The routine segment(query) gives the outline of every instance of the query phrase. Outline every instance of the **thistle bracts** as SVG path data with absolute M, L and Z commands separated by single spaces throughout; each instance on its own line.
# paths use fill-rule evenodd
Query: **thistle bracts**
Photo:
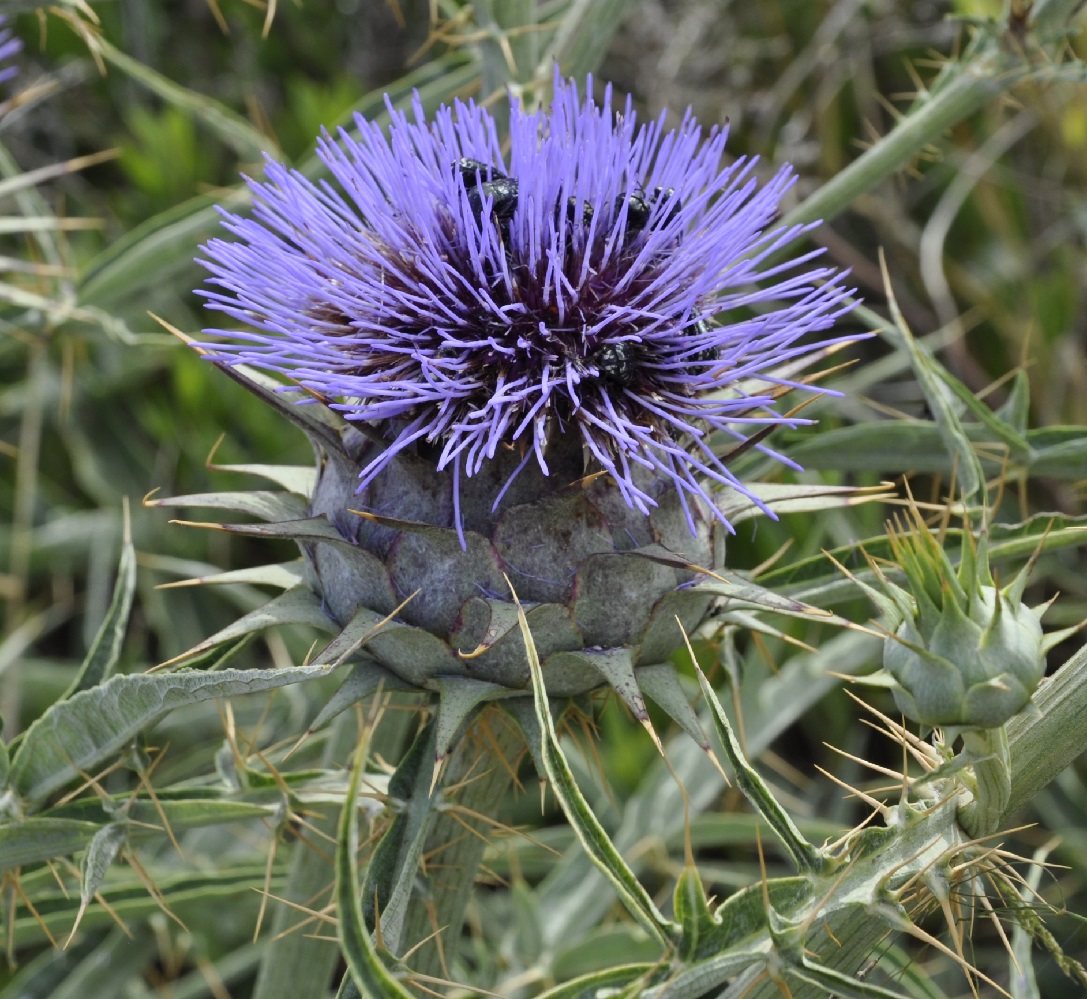
M 339 633 L 317 662 L 342 662 L 345 654 L 361 660 L 344 696 L 356 696 L 361 681 L 448 693 L 458 678 L 489 699 L 528 692 L 529 671 L 506 576 L 526 602 L 533 635 L 547 662 L 549 688 L 555 696 L 576 695 L 609 683 L 640 718 L 646 717 L 638 686 L 643 676 L 651 693 L 693 734 L 704 740 L 665 663 L 686 630 L 698 629 L 717 595 L 696 583 L 721 562 L 721 524 L 702 515 L 693 536 L 675 494 L 665 495 L 650 517 L 630 509 L 603 480 L 584 485 L 561 447 L 548 454 L 557 470 L 571 472 L 569 480 L 544 478 L 530 471 L 518 478 L 496 515 L 489 513 L 493 495 L 503 487 L 501 458 L 469 482 L 461 508 L 465 527 L 459 534 L 451 522 L 453 477 L 412 455 L 402 455 L 358 495 L 354 490 L 361 456 L 380 445 L 319 406 L 298 407 L 289 395 L 267 392 L 258 373 L 233 368 L 227 373 L 258 393 L 308 431 L 321 456 L 316 477 L 289 469 L 264 469 L 262 473 L 303 491 L 215 494 L 151 501 L 160 506 L 205 506 L 263 516 L 267 523 L 221 525 L 234 533 L 296 539 L 304 554 L 302 562 L 245 573 L 246 580 L 275 582 L 287 590 L 285 596 L 192 649 L 196 655 L 241 634 L 279 623 L 309 623 Z M 369 502 L 399 510 L 399 518 L 356 512 Z M 333 713 L 350 703 L 339 699 L 329 706 Z M 547 491 L 557 481 L 568 481 L 566 488 Z

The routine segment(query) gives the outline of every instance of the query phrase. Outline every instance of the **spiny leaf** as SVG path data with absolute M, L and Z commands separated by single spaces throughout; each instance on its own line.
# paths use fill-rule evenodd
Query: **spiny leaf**
M 31 811 L 80 774 L 93 772 L 143 730 L 177 708 L 216 698 L 241 696 L 329 675 L 325 667 L 298 667 L 287 670 L 242 670 L 228 668 L 214 672 L 182 671 L 172 673 L 120 675 L 51 706 L 27 731 L 12 762 L 11 785 Z
M 752 805 L 772 828 L 799 872 L 803 874 L 823 871 L 827 865 L 826 858 L 807 841 L 780 804 L 776 800 L 761 777 L 748 762 L 736 738 L 724 709 L 692 653 L 703 693 L 712 710 L 712 717 L 720 740 L 734 772 L 739 786 Z
M 801 966 L 790 965 L 786 974 L 788 978 L 795 979 L 822 990 L 829 995 L 841 996 L 845 999 L 902 999 L 902 993 L 883 988 L 872 983 L 865 982 L 851 975 L 847 975 L 828 967 L 804 959 Z
M 227 510 L 232 512 L 252 515 L 266 521 L 298 521 L 306 519 L 308 512 L 308 500 L 289 492 L 269 490 L 247 490 L 245 491 L 215 492 L 174 496 L 147 500 L 146 505 L 153 507 L 177 507 Z
M 792 598 L 783 596 L 761 585 L 740 579 L 725 581 L 711 580 L 699 583 L 689 589 L 727 598 L 726 611 L 734 604 L 757 608 L 767 611 L 844 627 L 851 627 L 852 623 L 826 610 Z
M 357 753 L 342 811 L 336 849 L 336 878 L 335 895 L 339 937 L 344 956 L 355 983 L 362 995 L 379 999 L 415 999 L 389 971 L 379 956 L 364 922 L 359 901 L 357 855 L 358 848 L 357 803 L 359 785 L 364 765 L 366 744 L 364 740 Z
M 99 823 L 89 822 L 73 819 L 41 817 L 35 816 L 21 822 L 6 822 L 0 825 L 0 870 L 9 870 L 56 857 L 68 856 L 84 848 L 101 827 Z
M 518 618 L 528 658 L 533 690 L 536 717 L 542 736 L 541 755 L 555 794 L 568 820 L 593 863 L 613 884 L 627 908 L 650 933 L 664 944 L 676 939 L 679 928 L 662 915 L 650 896 L 624 861 L 579 790 L 559 743 L 549 709 L 549 703 L 540 663 L 523 610 L 514 592 L 518 610 Z
M 635 984 L 641 988 L 658 966 L 641 963 L 618 966 L 591 973 L 562 984 L 539 994 L 536 999 L 594 999 L 599 996 L 617 996 L 623 994 L 621 990 Z
M 312 494 L 317 481 L 317 468 L 312 465 L 286 465 L 247 463 L 243 464 L 211 464 L 209 459 L 208 469 L 218 472 L 224 472 L 262 477 L 276 483 L 291 493 L 308 499 Z
M 100 906 L 89 907 L 81 925 L 83 932 L 113 928 L 118 917 L 137 926 L 161 911 L 163 901 L 173 912 L 194 906 L 206 907 L 229 906 L 234 919 L 247 919 L 246 909 L 255 912 L 258 899 L 255 891 L 266 887 L 275 893 L 281 890 L 280 872 L 277 868 L 270 883 L 266 881 L 266 864 L 262 861 L 258 863 L 237 863 L 210 874 L 188 870 L 179 874 L 174 870 L 151 867 L 147 870 L 160 894 L 158 899 L 149 895 L 146 884 L 134 875 L 127 875 L 123 868 L 114 868 L 106 882 L 111 912 Z M 61 938 L 69 932 L 78 907 L 78 898 L 72 893 L 55 887 L 53 891 L 37 891 L 33 893 L 45 929 Z M 19 913 L 12 923 L 4 925 L 17 947 L 40 945 L 43 928 L 32 914 Z M 45 874 L 51 881 L 54 875 L 47 870 Z
M 844 507 L 850 507 L 869 502 L 879 502 L 892 498 L 896 493 L 884 485 L 873 487 L 834 486 L 819 484 L 746 483 L 745 488 L 776 514 L 815 512 Z M 723 493 L 717 502 L 722 513 L 733 526 L 753 518 L 764 516 L 764 510 L 748 495 L 732 490 Z
M 717 991 L 727 983 L 738 989 L 737 996 L 746 995 L 752 984 L 764 975 L 766 959 L 765 947 L 759 947 L 757 942 L 752 942 L 748 949 L 732 951 L 718 954 L 688 966 L 670 976 L 665 984 L 653 993 L 654 999 L 696 999 L 706 995 L 723 996 L 727 993 Z M 730 988 L 729 997 L 733 994 Z
M 388 947 L 398 951 L 407 908 L 421 860 L 431 817 L 436 805 L 430 792 L 435 740 L 435 725 L 429 724 L 417 737 L 390 780 L 388 792 L 396 809 L 392 823 L 375 849 L 367 868 L 361 903 L 366 924 L 373 925 L 380 914 L 382 938 Z
M 160 585 L 159 589 L 177 588 L 200 585 L 214 585 L 243 584 L 273 586 L 283 590 L 293 589 L 301 584 L 304 578 L 303 569 L 304 561 L 299 559 L 286 563 L 270 564 L 225 571 L 217 571 Z
M 682 928 L 682 936 L 678 946 L 679 957 L 684 961 L 689 961 L 698 955 L 707 933 L 713 933 L 719 923 L 710 909 L 701 878 L 694 864 L 687 864 L 680 873 L 673 896 L 674 913 Z
M 136 558 L 131 536 L 130 524 L 126 506 L 121 555 L 111 604 L 77 676 L 61 698 L 66 700 L 79 691 L 96 686 L 108 678 L 118 661 L 126 632 L 136 584 Z
M 333 623 L 324 612 L 319 599 L 308 586 L 299 585 L 270 600 L 266 604 L 247 614 L 163 665 L 171 665 L 176 662 L 192 659 L 219 646 L 278 625 L 291 624 L 306 624 L 322 630 L 332 630 Z
M 79 910 L 71 932 L 73 936 L 87 908 L 100 889 L 108 871 L 127 840 L 128 824 L 124 821 L 111 823 L 99 829 L 92 839 L 84 856 L 81 868 L 82 879 Z

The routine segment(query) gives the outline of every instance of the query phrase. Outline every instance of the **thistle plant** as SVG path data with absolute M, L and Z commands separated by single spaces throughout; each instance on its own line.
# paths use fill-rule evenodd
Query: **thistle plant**
M 353 19 L 314 18 L 309 5 L 213 5 L 232 34 L 190 38 L 181 16 L 148 9 L 143 63 L 114 44 L 131 30 L 115 5 L 17 0 L 44 20 L 33 95 L 19 94 L 0 137 L 72 136 L 80 153 L 109 96 L 152 93 L 154 114 L 124 113 L 100 132 L 124 148 L 116 166 L 70 183 L 74 163 L 24 170 L 0 147 L 5 229 L 20 241 L 0 256 L 0 456 L 16 473 L 0 480 L 6 633 L 0 645 L 0 908 L 7 958 L 0 998 L 102 994 L 220 999 L 491 994 L 512 998 L 1048 995 L 1087 982 L 1067 913 L 1080 912 L 1087 654 L 1060 655 L 1083 616 L 1079 482 L 1087 477 L 1087 412 L 1077 410 L 1072 324 L 1083 179 L 1073 147 L 1083 71 L 1070 0 L 1018 4 L 956 28 L 834 2 L 784 10 L 770 39 L 766 6 L 669 4 L 676 23 L 618 30 L 623 4 L 442 4 L 431 34 L 402 2 L 414 70 L 363 95 L 352 67 L 383 6 L 366 4 Z M 877 103 L 852 105 L 868 79 L 918 93 L 879 125 Z M 1031 328 L 1031 365 L 989 388 Z M 212 510 L 199 532 L 166 525 L 163 510 Z M 193 199 L 139 219 L 180 176 Z M 918 38 L 925 44 L 883 60 L 872 38 Z M 0 73 L 19 47 L 0 23 Z M 986 334 L 955 343 L 965 314 Z M 904 500 L 909 514 L 886 525 L 886 503 Z M 221 464 L 198 465 L 223 432 Z M 61 210 L 105 217 L 102 233 Z M 917 78 L 898 75 L 898 55 L 916 60 Z M 59 117 L 29 113 L 49 93 Z M 120 545 L 113 590 L 102 566 Z M 208 70 L 197 87 L 169 76 Z
M 759 186 L 747 161 L 722 164 L 726 130 L 702 131 L 689 115 L 675 132 L 659 121 L 640 126 L 631 104 L 613 110 L 608 88 L 600 104 L 555 73 L 551 106 L 536 112 L 512 105 L 505 157 L 493 115 L 472 103 L 440 108 L 430 123 L 416 97 L 411 118 L 391 108 L 389 133 L 364 119 L 318 147 L 333 181 L 316 184 L 270 160 L 264 181 L 250 181 L 255 217 L 224 216 L 233 240 L 212 239 L 204 248 L 208 305 L 248 324 L 249 331 L 209 330 L 223 340 L 197 347 L 307 431 L 318 455 L 303 518 L 287 516 L 299 500 L 290 494 L 265 497 L 263 513 L 278 536 L 298 539 L 304 558 L 296 591 L 344 630 L 316 662 L 360 660 L 322 721 L 384 683 L 437 693 L 436 761 L 444 762 L 457 733 L 482 703 L 500 698 L 529 719 L 529 664 L 512 597 L 531 602 L 526 617 L 553 697 L 569 697 L 608 684 L 646 724 L 645 693 L 705 743 L 668 659 L 683 633 L 697 630 L 730 587 L 721 577 L 728 519 L 722 488 L 764 512 L 767 504 L 729 468 L 729 457 L 755 447 L 780 460 L 761 440 L 769 430 L 799 421 L 773 409 L 778 395 L 803 386 L 798 372 L 841 340 L 808 335 L 828 331 L 847 308 L 842 276 L 802 255 L 788 267 L 765 265 L 811 227 L 770 225 L 792 180 L 787 168 Z M 252 513 L 252 498 L 244 494 L 206 501 Z M 289 376 L 283 387 L 253 378 L 254 368 Z M 200 644 L 199 651 L 238 633 L 235 627 Z M 164 502 L 192 506 L 202 499 L 182 496 Z

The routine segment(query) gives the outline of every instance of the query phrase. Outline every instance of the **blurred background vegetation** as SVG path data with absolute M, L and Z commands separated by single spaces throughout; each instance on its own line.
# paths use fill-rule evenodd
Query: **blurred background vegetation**
M 159 591 L 160 583 L 270 560 L 269 543 L 171 525 L 164 511 L 143 509 L 142 497 L 225 489 L 249 482 L 206 463 L 310 462 L 306 441 L 163 330 L 154 315 L 195 336 L 206 321 L 194 292 L 203 275 L 191 258 L 216 228 L 215 202 L 238 204 L 238 173 L 260 173 L 262 150 L 311 171 L 314 136 L 359 111 L 378 115 L 386 87 L 399 99 L 417 85 L 430 105 L 456 94 L 488 98 L 475 58 L 490 37 L 471 5 L 450 0 L 282 0 L 273 7 L 241 0 L 111 0 L 91 4 L 97 23 L 71 3 L 44 14 L 31 3 L 0 3 L 25 43 L 16 103 L 0 122 L 0 179 L 110 151 L 108 158 L 73 168 L 5 200 L 5 214 L 64 218 L 63 228 L 0 234 L 10 291 L 0 313 L 0 596 L 4 599 L 0 694 L 5 739 L 17 734 L 65 689 L 106 611 L 120 540 L 122 499 L 130 500 L 140 569 L 135 615 L 124 652 L 127 669 L 141 669 L 176 655 L 264 599 L 247 586 Z M 948 368 L 995 408 L 1007 397 L 1009 372 L 1021 366 L 1030 380 L 1030 425 L 1087 424 L 1087 111 L 1083 86 L 1025 83 L 981 109 L 813 235 L 834 262 L 848 268 L 868 306 L 885 308 L 878 253 L 885 253 L 898 302 L 914 333 L 931 336 Z M 793 202 L 821 187 L 881 134 L 968 39 L 972 23 L 1000 14 L 999 0 L 770 0 L 756 4 L 716 0 L 612 1 L 612 27 L 576 55 L 650 116 L 691 107 L 704 124 L 729 121 L 731 155 L 758 155 L 764 177 L 787 161 L 800 173 Z M 834 696 L 802 716 L 775 748 L 776 779 L 793 793 L 804 815 L 847 824 L 856 816 L 811 769 L 812 760 L 840 770 L 823 741 L 873 753 L 844 697 Z M 819 519 L 798 514 L 740 533 L 729 560 L 737 568 L 756 568 L 790 542 L 792 561 L 880 533 L 884 511 L 874 506 Z M 913 378 L 873 343 L 864 348 L 846 400 L 823 414 L 823 425 L 926 412 Z M 1037 800 L 1035 816 L 1065 843 L 1054 858 L 1071 866 L 1054 891 L 1074 909 L 1087 889 L 1087 809 L 1079 766 Z M 621 710 L 608 706 L 593 750 L 618 802 L 635 788 L 655 750 Z M 1063 593 L 1056 625 L 1087 617 L 1087 578 L 1079 551 L 1046 555 L 1037 573 L 1038 596 Z M 1081 514 L 1083 496 L 1074 482 L 1037 478 L 1008 486 L 1008 519 L 1041 510 Z M 299 662 L 313 636 L 300 633 L 273 636 L 243 653 L 251 661 Z M 192 971 L 184 958 L 173 968 L 163 957 L 146 981 L 155 988 Z M 1086 933 L 1070 920 L 1055 931 L 1071 952 L 1084 951 Z M 736 884 L 726 839 L 718 839 L 720 884 Z M 188 744 L 179 726 L 170 764 L 183 775 Z M 541 4 L 545 39 L 568 5 Z M 12 949 L 24 960 L 44 945 L 28 931 Z M 829 479 L 874 484 L 877 472 L 840 476 L 832 467 Z M 1053 969 L 1041 969 L 1047 990 L 1065 988 Z M 1087 56 L 1087 34 L 1067 42 Z M 252 924 L 222 932 L 241 941 Z M 766 647 L 764 669 L 773 673 L 775 652 Z M 798 446 L 815 428 L 783 440 Z M 215 718 L 197 731 L 215 738 Z M 975 947 L 998 946 L 980 932 Z M 529 854 L 520 873 L 534 877 Z

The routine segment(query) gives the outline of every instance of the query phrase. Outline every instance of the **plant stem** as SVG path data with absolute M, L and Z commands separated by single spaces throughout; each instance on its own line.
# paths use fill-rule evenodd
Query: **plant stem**
M 1033 699 L 1040 712 L 1032 716 L 1022 712 L 1007 724 L 1011 766 L 1011 793 L 1002 817 L 1005 822 L 1087 749 L 1087 646 L 1084 646 L 1040 686 Z
M 306 919 L 297 908 L 285 905 L 277 905 L 253 994 L 264 999 L 272 999 L 325 994 L 339 956 L 339 950 L 326 939 L 318 939 L 313 930 L 321 927 L 298 926 Z M 285 891 L 285 898 L 301 906 L 315 907 L 314 898 L 324 898 L 333 880 L 332 859 L 339 809 L 329 805 L 325 813 L 313 819 L 307 836 L 326 834 L 330 839 L 312 843 L 296 841 Z M 323 756 L 323 766 L 327 769 L 342 768 L 349 757 L 356 741 L 356 715 L 346 711 L 332 722 Z
M 1024 78 L 1033 68 L 1025 60 L 1013 61 L 1001 50 L 995 37 L 987 36 L 984 41 L 958 61 L 947 66 L 932 90 L 903 115 L 891 131 L 852 163 L 787 214 L 781 223 L 786 226 L 833 218 L 867 192 L 906 164 L 928 145 L 939 140 L 948 129 Z
M 413 973 L 447 977 L 455 955 L 469 899 L 488 840 L 495 834 L 497 809 L 513 781 L 513 768 L 525 742 L 522 735 L 506 712 L 493 707 L 480 714 L 448 760 L 442 782 L 446 794 L 457 789 L 434 818 L 428 837 L 424 865 L 430 867 L 428 880 L 429 896 L 409 905 L 401 937 L 403 953 L 425 939 L 409 960 Z
M 976 761 L 972 766 L 975 784 L 973 801 L 960 810 L 959 822 L 972 837 L 984 837 L 998 830 L 1011 796 L 1011 781 L 1008 738 L 1005 725 L 998 728 L 963 732 L 964 751 L 975 757 Z

